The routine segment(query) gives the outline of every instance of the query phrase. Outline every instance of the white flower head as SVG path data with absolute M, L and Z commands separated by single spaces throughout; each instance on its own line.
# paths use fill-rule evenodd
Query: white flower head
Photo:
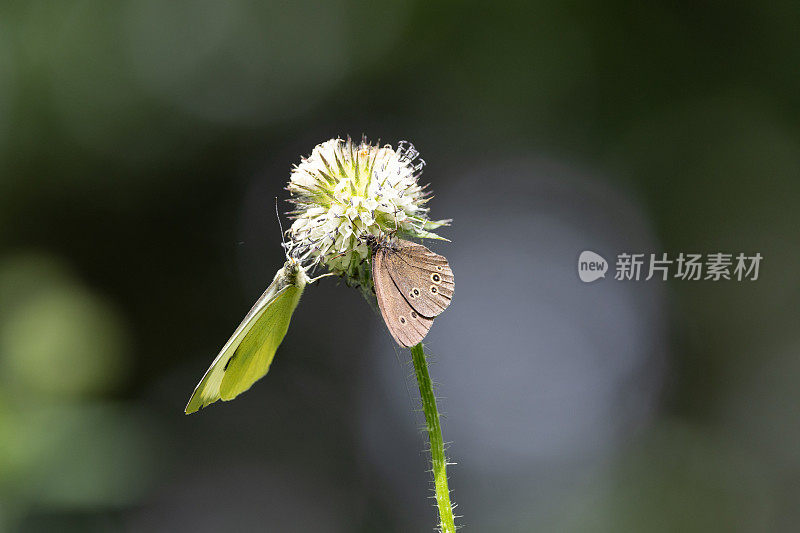
M 418 181 L 425 163 L 411 143 L 401 141 L 397 148 L 369 144 L 364 137 L 360 143 L 336 138 L 317 145 L 310 155 L 293 168 L 288 187 L 295 209 L 291 214 L 295 220 L 288 232 L 290 239 L 288 247 L 291 254 L 304 262 L 323 265 L 332 272 L 345 275 L 349 281 L 363 284 L 365 273 L 361 266 L 369 253 L 364 236 L 392 233 L 419 238 L 442 238 L 428 231 L 447 224 L 447 220 L 429 221 L 426 204 L 430 197 Z

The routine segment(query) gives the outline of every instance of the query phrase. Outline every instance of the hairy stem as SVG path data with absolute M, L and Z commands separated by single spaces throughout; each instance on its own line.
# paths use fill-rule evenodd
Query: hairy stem
M 426 421 L 426 427 L 429 438 L 431 458 L 435 487 L 435 494 L 440 520 L 440 529 L 442 533 L 455 533 L 454 517 L 450 497 L 446 469 L 447 464 L 444 451 L 444 447 L 438 410 L 422 342 L 411 348 L 412 357 L 421 397 L 422 405 Z

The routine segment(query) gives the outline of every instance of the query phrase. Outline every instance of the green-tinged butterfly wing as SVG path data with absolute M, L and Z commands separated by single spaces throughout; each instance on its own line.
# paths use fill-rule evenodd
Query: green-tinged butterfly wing
M 291 317 L 299 301 L 303 288 L 290 285 L 281 291 L 274 301 L 270 303 L 226 363 L 219 394 L 223 400 L 230 400 L 248 389 L 259 379 L 267 373 L 277 349 L 287 332 Z
M 297 305 L 308 278 L 303 268 L 295 261 L 290 260 L 278 272 L 270 285 L 254 305 L 215 359 L 195 389 L 184 412 L 190 414 L 220 399 L 229 400 L 248 389 L 253 383 L 266 374 L 276 350 L 286 333 L 293 312 Z

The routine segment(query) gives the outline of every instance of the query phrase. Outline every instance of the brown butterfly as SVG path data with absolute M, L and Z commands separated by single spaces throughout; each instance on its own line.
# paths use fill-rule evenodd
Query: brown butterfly
M 421 342 L 431 327 L 434 318 L 444 311 L 450 303 L 454 292 L 454 279 L 452 271 L 445 257 L 432 252 L 424 246 L 406 240 L 369 236 L 366 241 L 372 252 L 372 273 L 376 296 L 381 313 L 390 332 L 398 344 L 404 347 L 411 347 Z

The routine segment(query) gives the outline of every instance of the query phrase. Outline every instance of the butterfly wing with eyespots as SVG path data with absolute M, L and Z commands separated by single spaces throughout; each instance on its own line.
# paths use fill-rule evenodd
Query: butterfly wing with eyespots
M 381 247 L 374 252 L 372 265 L 373 279 L 377 301 L 383 318 L 390 332 L 397 343 L 404 347 L 410 347 L 416 345 L 425 337 L 433 322 L 433 318 L 426 318 L 413 309 L 395 284 L 386 267 L 387 253 L 392 253 Z
M 409 304 L 420 314 L 426 317 L 436 317 L 449 306 L 454 292 L 454 276 L 446 258 L 431 251 L 424 246 L 405 240 L 399 240 L 395 243 L 386 244 L 384 248 L 386 268 L 395 284 Z

